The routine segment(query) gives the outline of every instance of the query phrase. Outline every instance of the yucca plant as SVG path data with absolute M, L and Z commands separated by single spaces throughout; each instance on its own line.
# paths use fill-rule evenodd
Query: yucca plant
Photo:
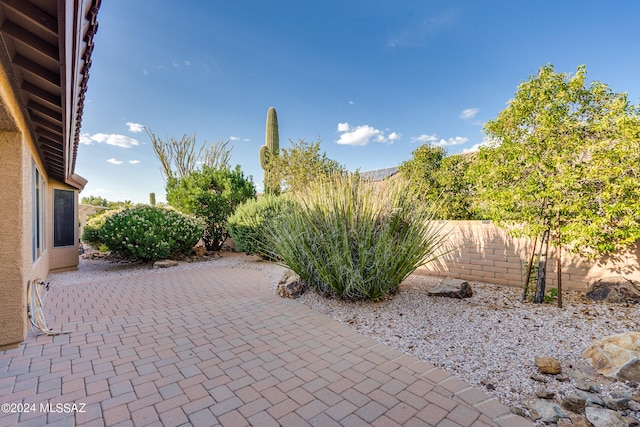
M 436 259 L 440 255 L 446 236 L 442 232 L 442 226 L 432 218 L 432 209 L 423 205 L 405 182 L 400 181 L 392 182 L 383 190 L 378 189 L 355 174 L 334 176 L 311 184 L 299 202 L 299 206 L 272 226 L 269 239 L 284 263 L 321 294 L 348 299 L 378 299 L 389 293 L 397 291 L 401 282 L 418 267 Z

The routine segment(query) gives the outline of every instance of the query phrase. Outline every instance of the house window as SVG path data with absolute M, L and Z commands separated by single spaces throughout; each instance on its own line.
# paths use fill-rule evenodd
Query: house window
M 75 245 L 75 233 L 77 225 L 75 211 L 75 195 L 74 191 L 55 189 L 54 194 L 54 247 Z
M 35 263 L 40 257 L 45 248 L 44 211 L 45 206 L 44 199 L 45 190 L 44 179 L 34 162 L 32 165 L 32 261 Z

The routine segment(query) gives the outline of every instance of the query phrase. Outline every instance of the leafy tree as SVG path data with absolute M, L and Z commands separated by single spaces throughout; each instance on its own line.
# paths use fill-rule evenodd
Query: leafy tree
M 171 178 L 167 183 L 167 200 L 170 205 L 181 211 L 195 216 L 202 219 L 206 224 L 203 240 L 208 250 L 219 250 L 228 236 L 226 225 L 227 218 L 232 214 L 238 205 L 256 196 L 255 188 L 251 179 L 245 177 L 238 164 L 234 170 L 228 167 L 215 168 L 203 164 L 201 169 L 191 171 L 188 175 L 181 178 Z
M 541 302 L 544 293 L 547 243 L 566 246 L 573 251 L 594 257 L 609 253 L 640 238 L 640 117 L 638 108 L 628 103 L 626 93 L 615 93 L 601 82 L 586 83 L 586 67 L 580 66 L 575 74 L 555 73 L 553 65 L 546 65 L 527 81 L 520 84 L 514 98 L 498 117 L 484 125 L 490 144 L 479 152 L 471 170 L 477 186 L 478 206 L 488 217 L 503 225 L 509 225 L 514 234 L 542 238 L 543 246 L 534 301 Z M 561 273 L 558 267 L 558 287 L 561 292 Z M 562 304 L 560 292 L 558 302 Z
M 109 208 L 110 210 L 122 208 L 133 207 L 134 203 L 130 200 L 120 201 L 110 201 L 105 198 L 97 196 L 86 196 L 81 199 L 81 203 L 89 205 Z M 98 216 L 100 213 L 98 211 Z
M 292 145 L 290 148 L 282 148 L 279 156 L 272 156 L 269 161 L 269 166 L 271 173 L 265 177 L 265 185 L 270 188 L 278 188 L 278 183 L 284 191 L 295 193 L 302 190 L 311 183 L 317 181 L 318 179 L 336 174 L 342 174 L 346 173 L 346 168 L 338 162 L 327 157 L 325 152 L 320 153 L 320 140 L 316 142 L 308 142 L 302 139 L 297 142 L 290 141 Z M 269 179 L 279 179 L 274 177 L 281 179 L 281 183 L 268 182 Z
M 446 150 L 442 147 L 434 147 L 427 143 L 419 147 L 412 152 L 412 158 L 402 163 L 399 167 L 401 173 L 424 198 L 439 207 L 435 209 L 435 216 L 442 219 L 471 219 L 475 217 L 472 206 L 473 187 L 468 179 L 466 172 L 471 162 L 471 155 L 461 154 L 447 156 Z
M 105 207 L 109 207 L 109 201 L 105 198 L 97 196 L 86 196 L 81 199 L 81 203 L 83 204 L 95 206 Z

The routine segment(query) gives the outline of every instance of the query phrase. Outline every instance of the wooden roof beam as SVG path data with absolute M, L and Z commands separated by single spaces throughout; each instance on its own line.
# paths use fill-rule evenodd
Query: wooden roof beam
M 60 97 L 45 90 L 27 81 L 23 81 L 21 86 L 21 90 L 27 92 L 30 96 L 47 103 L 54 107 L 60 108 L 61 102 Z
M 11 9 L 15 12 L 20 15 L 51 35 L 57 37 L 58 33 L 58 25 L 57 18 L 51 16 L 36 6 L 29 2 L 24 0 L 4 0 L 3 2 L 5 6 Z
M 62 123 L 63 118 L 61 113 L 53 110 L 33 101 L 29 101 L 26 106 L 27 108 L 37 112 L 46 116 L 50 118 L 54 121 Z
M 57 47 L 38 37 L 34 34 L 14 23 L 10 21 L 5 21 L 1 28 L 3 32 L 20 42 L 28 46 L 45 55 L 49 58 L 55 61 L 59 61 L 59 55 Z
M 60 78 L 59 74 L 48 69 L 40 65 L 35 63 L 27 58 L 19 54 L 16 54 L 13 59 L 13 64 L 36 77 L 40 78 L 55 86 L 55 87 L 60 87 Z

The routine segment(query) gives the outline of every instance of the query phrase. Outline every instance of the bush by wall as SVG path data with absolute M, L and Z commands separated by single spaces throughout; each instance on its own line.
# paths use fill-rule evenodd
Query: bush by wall
M 88 220 L 83 230 L 81 238 L 82 242 L 86 243 L 97 249 L 105 243 L 103 242 L 99 236 L 99 232 L 105 222 L 107 218 L 120 211 L 118 210 L 111 210 L 99 214 Z
M 431 211 L 422 204 L 404 181 L 398 181 L 382 193 L 356 176 L 336 176 L 310 184 L 299 200 L 300 206 L 282 217 L 282 221 L 274 222 L 269 232 L 269 237 L 277 254 L 282 258 L 284 263 L 321 294 L 349 299 L 378 299 L 386 294 L 395 292 L 402 281 L 418 267 L 438 257 L 440 249 L 446 236 L 442 234 L 437 221 L 431 221 Z
M 165 258 L 176 252 L 188 254 L 201 237 L 204 229 L 204 224 L 199 220 L 170 209 L 141 205 L 131 208 L 124 209 L 107 216 L 97 231 L 97 238 L 105 244 L 109 250 L 129 259 L 154 260 Z
M 282 216 L 290 213 L 296 207 L 296 202 L 284 196 L 267 194 L 256 200 L 250 200 L 238 206 L 233 215 L 227 219 L 227 229 L 236 246 L 237 250 L 252 254 L 257 254 L 266 259 L 274 260 L 278 258 L 268 240 L 268 230 L 272 228 L 273 224 L 282 220 Z

